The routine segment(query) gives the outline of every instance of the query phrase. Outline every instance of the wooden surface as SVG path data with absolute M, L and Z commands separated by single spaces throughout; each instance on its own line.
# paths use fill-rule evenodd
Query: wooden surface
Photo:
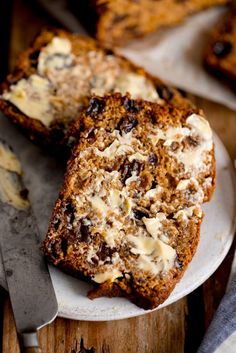
M 68 320 L 60 318 L 56 319 L 54 323 L 41 330 L 39 335 L 43 353 L 49 353 L 159 353 L 194 353 L 199 345 L 205 332 L 224 293 L 233 256 L 233 246 L 224 262 L 211 278 L 200 287 L 188 296 L 165 308 L 141 317 L 118 321 L 94 323 Z M 38 9 L 33 8 L 27 3 L 20 0 L 14 0 L 13 7 L 9 60 L 9 67 L 12 68 L 20 51 L 27 46 L 37 32 L 43 27 L 50 25 L 55 25 L 51 19 Z M 232 158 L 236 159 L 236 113 L 220 105 L 196 97 L 192 97 L 197 104 L 204 109 L 213 127 L 223 141 Z M 14 322 L 7 294 L 0 290 L 1 303 L 0 314 L 2 320 L 0 328 L 2 332 L 2 353 L 15 353 L 19 352 Z

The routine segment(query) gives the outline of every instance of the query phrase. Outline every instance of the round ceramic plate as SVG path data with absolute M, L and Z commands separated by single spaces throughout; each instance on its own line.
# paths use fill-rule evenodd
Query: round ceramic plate
M 235 228 L 235 203 L 234 172 L 233 167 L 227 152 L 218 137 L 215 135 L 215 140 L 217 167 L 217 187 L 211 202 L 204 205 L 205 217 L 201 229 L 200 242 L 196 254 L 183 277 L 170 296 L 159 308 L 163 307 L 182 298 L 204 282 L 218 267 L 228 252 L 233 239 Z M 38 223 L 42 240 L 46 231 L 54 200 L 56 199 L 63 175 L 63 168 L 57 165 L 53 159 L 43 154 L 41 150 L 31 144 L 12 127 L 3 117 L 0 121 L 0 136 L 2 130 L 5 139 L 11 143 L 15 151 L 18 151 L 25 173 L 25 183 L 30 192 L 30 198 Z M 93 321 L 116 320 L 142 315 L 148 312 L 136 306 L 124 298 L 100 298 L 93 300 L 88 299 L 86 295 L 91 285 L 76 279 L 50 266 L 50 271 L 59 305 L 59 316 L 73 319 Z M 6 288 L 3 270 L 0 262 L 0 283 Z
M 233 239 L 235 228 L 235 205 L 234 172 L 232 164 L 227 152 L 218 137 L 215 136 L 215 140 L 217 167 L 217 187 L 212 200 L 203 206 L 205 217 L 201 229 L 201 236 L 199 245 L 196 253 L 184 276 L 169 297 L 159 308 L 166 306 L 174 302 L 188 294 L 205 281 L 217 268 L 223 260 L 229 249 Z M 56 268 L 51 267 L 50 272 L 52 276 L 56 291 L 59 304 L 59 315 L 63 317 L 81 320 L 101 321 L 106 320 L 114 320 L 128 318 L 144 314 L 148 312 L 130 303 L 127 299 L 119 298 L 100 298 L 93 300 L 87 299 L 86 294 L 91 287 L 90 285 L 64 274 Z

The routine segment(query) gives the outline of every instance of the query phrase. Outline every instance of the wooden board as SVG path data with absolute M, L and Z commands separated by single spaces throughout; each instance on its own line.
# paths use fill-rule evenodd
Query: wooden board
M 97 323 L 68 320 L 59 318 L 53 323 L 40 331 L 40 341 L 43 353 L 156 353 L 194 353 L 199 345 L 205 332 L 224 293 L 235 247 L 235 243 L 226 259 L 214 275 L 199 288 L 187 297 L 163 309 L 141 317 L 118 321 Z M 21 49 L 26 48 L 36 33 L 43 27 L 53 24 L 52 20 L 48 18 L 40 11 L 31 7 L 21 0 L 15 0 L 13 11 L 9 61 L 12 68 Z M 212 126 L 223 141 L 232 158 L 236 159 L 236 113 L 220 105 L 196 97 L 192 97 L 199 107 L 203 108 L 209 119 Z M 18 353 L 19 351 L 14 323 L 10 305 L 7 295 L 1 294 L 3 310 L 3 326 L 2 353 Z

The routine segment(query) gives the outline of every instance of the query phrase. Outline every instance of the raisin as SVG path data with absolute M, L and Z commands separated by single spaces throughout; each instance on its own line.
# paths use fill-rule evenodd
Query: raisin
M 126 133 L 130 132 L 136 125 L 137 127 L 138 122 L 137 119 L 136 119 L 132 116 L 128 116 L 126 117 L 121 119 L 119 123 L 119 125 L 118 127 L 120 131 L 124 131 Z
M 104 110 L 105 104 L 102 99 L 96 98 L 92 98 L 90 101 L 89 108 L 88 106 L 87 113 L 90 115 L 94 117 L 96 114 L 100 114 Z
M 29 59 L 33 61 L 39 60 L 38 59 L 38 58 L 40 54 L 40 50 L 36 50 L 34 51 L 29 55 Z
M 62 237 L 61 244 L 61 249 L 64 255 L 64 257 L 67 253 L 68 246 L 68 242 L 67 239 L 63 238 Z
M 89 227 L 91 226 L 88 225 L 88 221 L 87 219 L 83 219 L 82 218 L 80 227 L 81 241 L 82 241 L 86 243 L 90 243 L 91 242 L 90 231 Z
M 114 53 L 111 49 L 107 48 L 105 49 L 104 50 L 107 56 L 108 55 L 114 55 Z
M 134 209 L 132 210 L 135 218 L 139 220 L 140 220 L 144 217 L 149 217 L 149 215 L 147 210 L 139 209 Z
M 175 265 L 178 269 L 182 270 L 183 269 L 183 265 L 182 260 L 181 262 L 178 258 L 175 263 Z
M 124 106 L 127 111 L 131 113 L 136 113 L 140 110 L 138 106 L 134 103 L 136 103 L 135 100 L 127 98 L 126 98 L 124 102 Z
M 157 87 L 156 85 L 156 90 L 160 98 L 166 100 L 166 101 L 170 101 L 172 99 L 174 95 L 173 93 L 167 86 L 163 85 L 158 85 Z
M 71 222 L 72 224 L 75 218 L 74 213 L 75 212 L 74 207 L 71 201 L 70 201 L 66 203 L 64 210 L 65 214 L 69 217 L 70 224 Z
M 20 195 L 24 200 L 28 200 L 27 199 L 29 193 L 28 189 L 25 188 L 20 191 Z
M 54 229 L 57 231 L 58 230 L 61 223 L 60 219 L 56 219 L 53 223 Z
M 148 160 L 150 164 L 152 164 L 157 165 L 158 163 L 158 159 L 156 155 L 157 154 L 151 153 L 149 156 Z
M 111 258 L 113 253 L 117 251 L 115 248 L 112 248 L 108 247 L 106 243 L 102 243 L 101 247 L 100 248 L 96 254 L 101 261 L 105 261 L 108 257 Z
M 133 160 L 133 161 L 124 165 L 122 173 L 123 173 L 123 182 L 124 182 L 129 178 L 132 176 L 132 172 L 137 172 L 137 174 L 139 174 L 141 170 L 142 165 L 139 161 L 135 160 Z
M 213 46 L 213 52 L 217 57 L 222 58 L 226 56 L 231 52 L 232 48 L 232 43 L 231 43 L 227 41 L 217 41 L 219 42 L 215 42 Z

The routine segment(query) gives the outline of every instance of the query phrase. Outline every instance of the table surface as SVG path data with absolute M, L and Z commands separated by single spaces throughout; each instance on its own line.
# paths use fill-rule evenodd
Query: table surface
M 188 296 L 165 308 L 141 317 L 111 322 L 83 322 L 57 318 L 55 322 L 42 329 L 39 334 L 41 346 L 44 353 L 135 353 L 195 353 L 205 332 L 211 321 L 215 311 L 225 291 L 226 286 L 234 251 L 235 245 L 234 243 L 229 253 L 220 267 L 204 284 Z M 8 16 L 11 3 L 11 33 L 9 43 L 4 42 L 4 50 L 9 50 L 8 61 L 9 69 L 13 68 L 18 54 L 22 49 L 26 48 L 34 36 L 43 27 L 57 25 L 54 20 L 50 18 L 38 8 L 33 8 L 30 1 L 16 0 L 12 2 L 5 0 L 6 5 L 4 19 Z M 236 112 L 225 107 L 191 95 L 195 103 L 205 110 L 212 126 L 224 143 L 232 159 L 236 159 Z M 3 353 L 19 352 L 15 327 L 10 305 L 7 293 L 2 290 L 0 294 L 1 301 L 0 312 L 1 345 Z M 6 59 L 0 67 L 6 71 Z M 0 76 L 5 73 L 1 71 Z

